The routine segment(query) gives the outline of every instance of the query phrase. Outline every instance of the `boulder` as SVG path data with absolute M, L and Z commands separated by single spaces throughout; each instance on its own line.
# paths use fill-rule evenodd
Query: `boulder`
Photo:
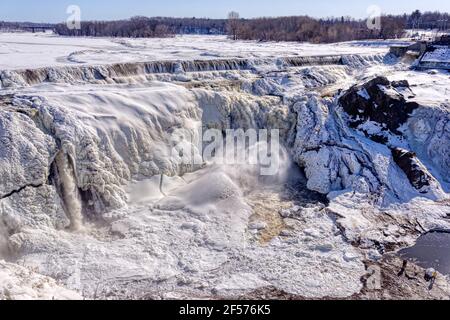
M 417 157 L 415 153 L 401 148 L 393 148 L 392 151 L 393 158 L 395 162 L 402 170 L 407 176 L 410 182 L 416 189 L 425 193 L 427 191 L 423 189 L 429 186 L 434 179 L 427 169 Z
M 401 135 L 399 128 L 406 122 L 413 111 L 420 106 L 415 102 L 407 101 L 405 95 L 411 96 L 412 92 L 409 89 L 409 85 L 407 81 L 402 81 L 390 82 L 386 77 L 378 77 L 364 84 L 353 86 L 339 98 L 339 103 L 349 116 L 349 125 L 354 128 L 358 128 L 361 125 L 369 121 L 377 123 L 383 131 L 392 133 L 397 135 Z M 377 142 L 381 142 L 380 139 L 383 140 L 383 135 L 366 133 L 370 138 Z

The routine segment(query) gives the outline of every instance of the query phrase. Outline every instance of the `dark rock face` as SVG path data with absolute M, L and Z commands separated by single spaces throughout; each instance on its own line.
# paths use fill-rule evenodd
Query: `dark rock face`
M 425 186 L 430 186 L 430 182 L 434 179 L 428 171 L 426 167 L 421 163 L 414 153 L 404 149 L 399 148 L 391 149 L 394 160 L 399 167 L 404 171 L 408 178 L 410 182 L 417 190 L 422 190 Z
M 378 77 L 362 85 L 352 87 L 339 99 L 339 103 L 350 117 L 350 126 L 356 128 L 360 125 L 368 121 L 372 121 L 378 123 L 384 130 L 400 136 L 399 128 L 407 121 L 409 116 L 419 105 L 414 102 L 408 102 L 403 95 L 407 93 L 412 96 L 407 80 L 391 82 L 386 77 Z M 383 136 L 377 135 L 371 135 L 370 138 L 377 142 L 383 142 Z
M 397 81 L 393 81 L 391 82 L 391 86 L 395 88 L 409 88 L 409 84 L 407 80 L 401 80 Z
M 407 122 L 413 111 L 419 107 L 417 103 L 406 100 L 414 95 L 410 89 L 408 81 L 404 80 L 390 82 L 386 77 L 378 77 L 364 84 L 352 87 L 340 97 L 339 103 L 343 109 L 349 116 L 348 122 L 350 127 L 360 130 L 369 138 L 373 141 L 386 145 L 391 149 L 393 159 L 398 166 L 406 175 L 412 186 L 422 193 L 427 193 L 428 188 L 435 179 L 413 152 L 391 145 L 389 137 L 397 136 L 401 136 L 400 127 Z

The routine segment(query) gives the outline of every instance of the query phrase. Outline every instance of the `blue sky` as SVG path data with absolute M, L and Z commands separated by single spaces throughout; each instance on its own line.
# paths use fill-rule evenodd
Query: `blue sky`
M 67 6 L 73 4 L 80 6 L 82 13 L 82 20 L 105 20 L 127 18 L 135 15 L 154 16 L 199 17 L 224 18 L 230 10 L 234 10 L 239 12 L 242 17 L 299 15 L 306 14 L 316 17 L 340 16 L 347 15 L 359 18 L 366 17 L 367 8 L 371 5 L 376 4 L 386 13 L 398 13 L 411 12 L 416 8 L 424 11 L 437 10 L 450 12 L 450 0 L 444 0 L 313 0 L 182 0 L 73 0 L 69 1 L 63 0 L 0 0 L 0 20 L 13 21 L 54 22 L 65 21 L 67 17 L 66 10 Z

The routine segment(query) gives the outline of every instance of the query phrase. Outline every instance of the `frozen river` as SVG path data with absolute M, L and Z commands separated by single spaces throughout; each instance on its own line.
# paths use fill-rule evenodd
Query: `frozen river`
M 93 38 L 60 37 L 52 34 L 11 33 L 0 33 L 0 70 L 7 69 L 26 69 L 52 66 L 133 62 L 142 62 L 166 60 L 183 60 L 229 58 L 275 58 L 289 56 L 311 56 L 337 54 L 364 54 L 387 53 L 389 41 L 385 44 L 380 43 L 375 46 L 366 46 L 359 43 L 354 43 L 322 45 L 291 43 L 286 43 L 242 41 L 232 41 L 223 36 L 199 36 L 185 35 L 172 38 L 154 39 Z

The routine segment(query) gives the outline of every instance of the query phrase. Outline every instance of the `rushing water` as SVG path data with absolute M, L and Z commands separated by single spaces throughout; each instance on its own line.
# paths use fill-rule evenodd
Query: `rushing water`
M 420 237 L 414 246 L 400 251 L 400 256 L 406 259 L 415 261 L 419 265 L 425 268 L 433 268 L 441 273 L 450 275 L 450 231 L 432 231 Z

